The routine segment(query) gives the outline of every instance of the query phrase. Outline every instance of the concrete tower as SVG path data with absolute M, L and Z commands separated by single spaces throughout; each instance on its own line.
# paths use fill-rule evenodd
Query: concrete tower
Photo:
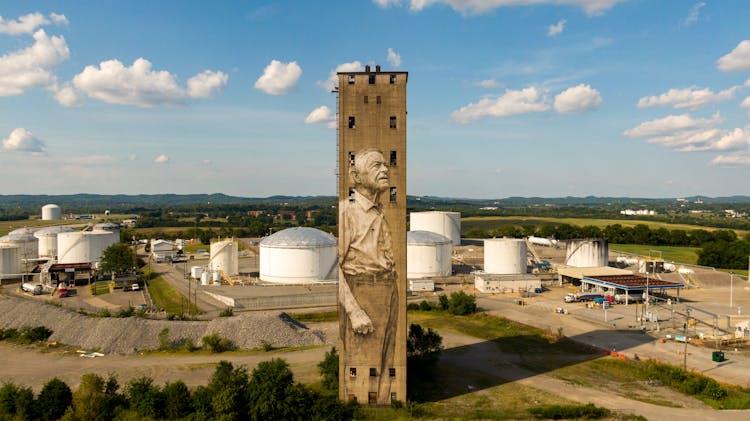
M 355 399 L 361 403 L 387 405 L 393 400 L 406 401 L 406 292 L 407 288 L 406 267 L 406 88 L 408 73 L 383 71 L 377 65 L 374 71 L 367 65 L 364 72 L 338 72 L 338 184 L 339 206 L 339 310 L 340 332 L 339 396 L 343 400 Z

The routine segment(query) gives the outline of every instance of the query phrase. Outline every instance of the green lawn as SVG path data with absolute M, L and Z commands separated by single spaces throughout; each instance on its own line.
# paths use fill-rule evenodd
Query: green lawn
M 188 299 L 169 285 L 167 281 L 160 277 L 156 277 L 150 281 L 148 286 L 150 295 L 154 303 L 157 307 L 162 308 L 168 313 L 179 315 L 182 314 L 200 314 L 201 312 L 192 302 L 188 309 Z
M 100 295 L 109 293 L 109 282 L 111 281 L 98 281 L 94 283 L 94 295 Z
M 626 244 L 614 244 L 609 244 L 609 251 L 618 251 L 637 254 L 645 256 L 659 256 L 653 251 L 661 251 L 664 261 L 673 261 L 678 263 L 697 264 L 698 256 L 697 252 L 701 249 L 697 247 L 660 246 L 648 245 Z

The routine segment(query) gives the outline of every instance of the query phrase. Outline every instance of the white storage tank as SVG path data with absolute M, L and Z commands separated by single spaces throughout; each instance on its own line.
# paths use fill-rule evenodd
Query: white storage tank
M 40 258 L 55 258 L 57 255 L 57 237 L 59 233 L 66 232 L 74 232 L 72 228 L 65 226 L 54 226 L 40 229 L 34 232 L 34 236 L 38 239 L 38 254 Z
M 0 238 L 0 245 L 18 247 L 18 264 L 21 271 L 25 271 L 30 268 L 30 264 L 23 262 L 29 259 L 36 259 L 39 257 L 38 252 L 38 240 L 33 234 L 33 230 L 26 228 L 22 228 L 10 232 L 8 235 Z
M 566 264 L 570 266 L 579 267 L 601 267 L 608 266 L 608 242 L 604 239 L 579 239 L 577 240 L 570 240 L 567 242 L 566 257 Z
M 452 243 L 451 239 L 439 234 L 427 231 L 409 231 L 407 234 L 407 279 L 417 279 L 440 276 L 450 276 L 451 272 L 451 259 Z
M 119 242 L 119 235 L 115 233 L 107 231 L 77 231 L 73 232 L 64 232 L 58 234 L 58 263 L 95 263 L 99 261 L 104 250 L 110 246 Z
M 451 239 L 453 245 L 461 245 L 461 224 L 460 220 L 461 216 L 460 212 L 436 211 L 429 211 L 425 212 L 412 212 L 410 215 L 410 231 L 427 231 L 439 234 Z
M 488 239 L 484 240 L 484 272 L 490 274 L 520 274 L 527 273 L 527 245 L 525 239 L 505 238 L 500 238 L 496 239 Z
M 120 230 L 120 226 L 118 224 L 109 222 L 105 222 L 103 223 L 98 223 L 93 226 L 93 231 L 106 231 L 114 233 L 116 233 L 119 239 Z
M 325 281 L 335 281 L 338 276 L 337 253 L 337 241 L 335 237 L 318 229 L 306 227 L 294 227 L 277 232 L 263 239 L 259 246 L 259 277 L 262 281 L 293 284 L 310 283 Z
M 210 257 L 208 265 L 208 269 L 220 274 L 220 270 L 231 276 L 236 276 L 239 274 L 238 249 L 238 243 L 233 239 L 229 239 L 212 243 L 210 247 Z
M 17 246 L 7 245 L 0 245 L 0 280 L 8 278 L 19 278 L 18 274 L 21 272 L 20 267 L 19 249 Z
M 59 205 L 53 204 L 47 204 L 42 207 L 41 212 L 41 216 L 42 220 L 61 220 L 61 209 Z
M 207 271 L 203 271 L 200 276 L 201 284 L 201 285 L 205 286 L 209 285 L 210 279 L 210 273 Z
M 192 266 L 191 269 L 191 278 L 196 279 L 201 279 L 201 276 L 203 272 L 203 268 L 200 266 Z

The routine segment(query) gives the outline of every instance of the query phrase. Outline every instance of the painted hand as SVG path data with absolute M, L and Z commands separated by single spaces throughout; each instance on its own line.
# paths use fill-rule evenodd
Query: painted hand
M 352 312 L 349 315 L 353 330 L 358 334 L 366 335 L 374 331 L 371 319 L 369 317 L 362 309 L 357 309 Z

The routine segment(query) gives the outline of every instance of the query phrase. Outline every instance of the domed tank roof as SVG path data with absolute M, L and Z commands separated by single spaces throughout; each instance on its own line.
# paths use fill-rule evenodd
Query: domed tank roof
M 60 206 L 56 204 L 47 204 L 43 206 L 42 209 L 51 209 L 60 208 Z
M 55 235 L 64 232 L 71 232 L 75 230 L 70 227 L 66 226 L 52 226 L 40 229 L 34 232 L 34 236 L 38 238 L 48 235 Z
M 109 222 L 105 222 L 103 223 L 98 223 L 93 226 L 93 230 L 98 231 L 118 231 L 121 227 L 117 224 Z
M 407 231 L 407 244 L 412 245 L 436 245 L 452 243 L 452 240 L 442 235 L 433 232 L 427 231 L 418 230 L 416 231 Z
M 20 228 L 22 229 L 17 229 L 10 232 L 7 236 L 3 237 L 3 241 L 35 241 L 38 239 L 33 234 L 34 230 L 30 228 Z
M 338 243 L 334 236 L 318 229 L 306 227 L 295 227 L 288 228 L 273 234 L 265 238 L 260 242 L 260 246 L 266 247 L 287 248 L 335 247 Z
M 8 234 L 9 237 L 30 235 L 34 233 L 35 231 L 34 229 L 26 227 L 22 227 L 24 228 L 20 228 L 10 231 Z

